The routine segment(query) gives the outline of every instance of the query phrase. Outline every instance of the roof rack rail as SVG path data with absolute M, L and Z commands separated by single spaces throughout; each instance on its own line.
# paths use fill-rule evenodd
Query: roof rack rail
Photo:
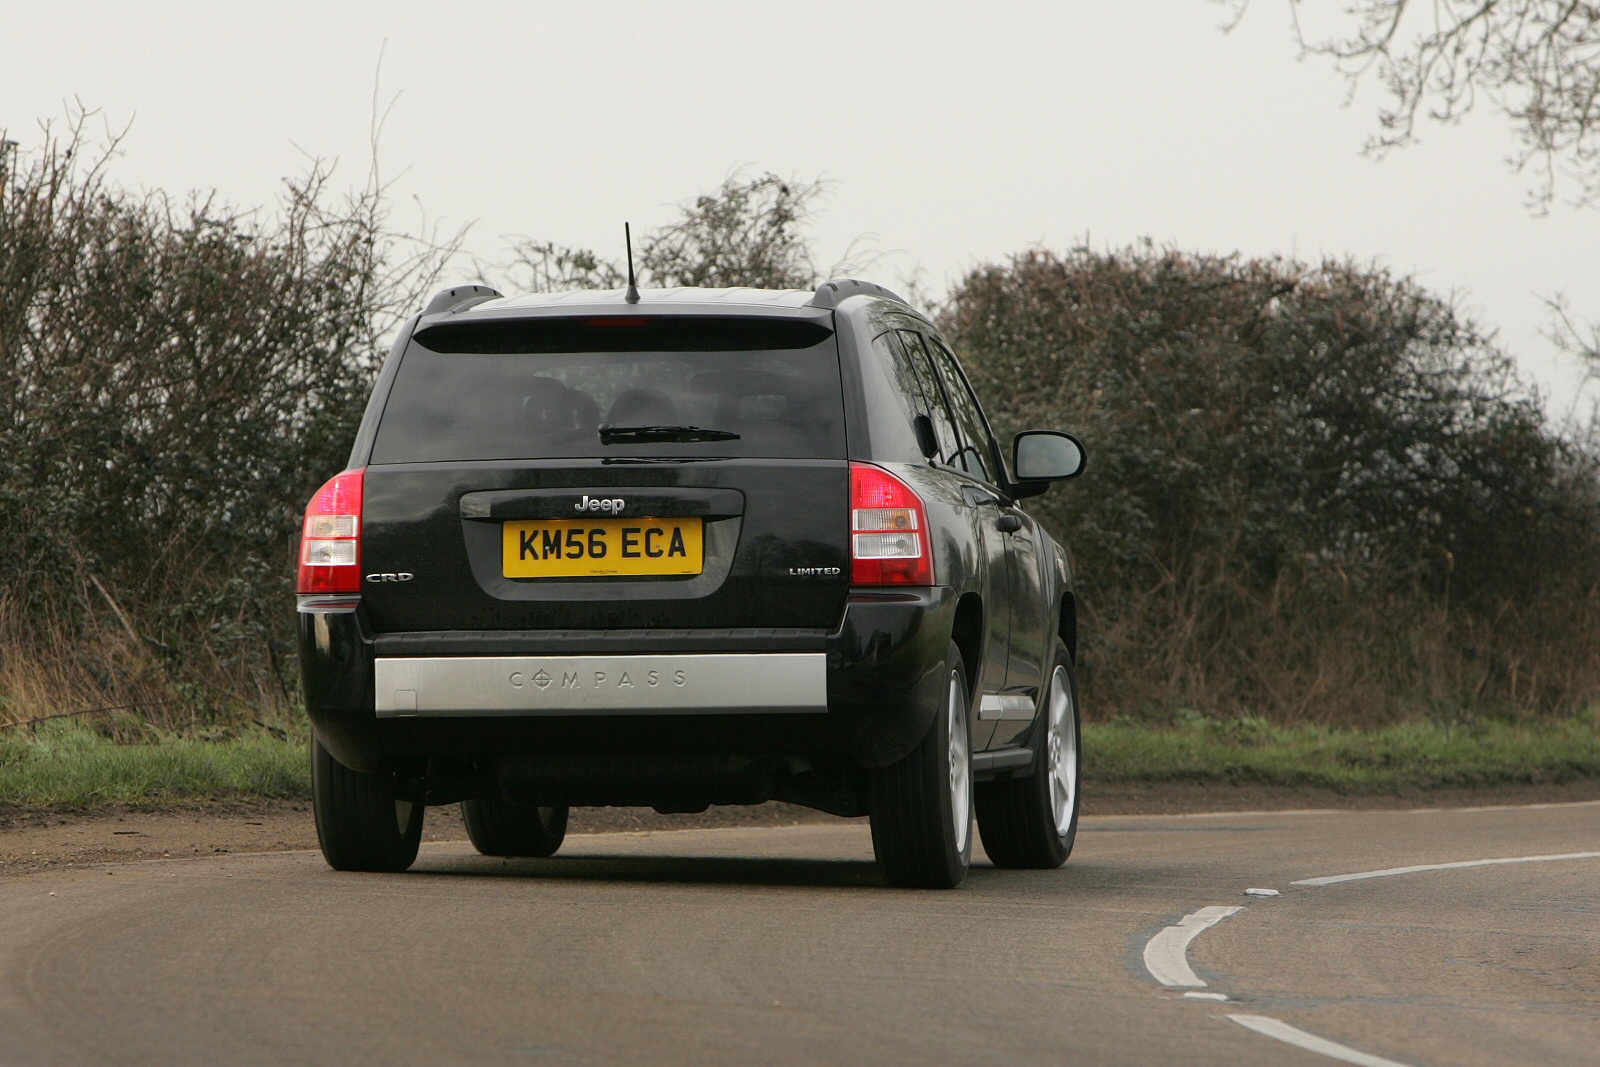
M 501 298 L 503 294 L 492 288 L 476 284 L 458 286 L 438 292 L 428 303 L 422 312 L 424 316 L 439 313 L 460 311 L 479 303 L 492 299 Z
M 842 278 L 828 281 L 818 286 L 814 296 L 807 306 L 828 309 L 835 308 L 843 300 L 856 295 L 870 295 L 891 299 L 908 306 L 908 302 L 901 296 L 877 284 L 856 279 Z

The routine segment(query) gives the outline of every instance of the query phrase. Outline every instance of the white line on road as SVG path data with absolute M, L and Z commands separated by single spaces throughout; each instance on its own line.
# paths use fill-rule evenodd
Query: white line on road
M 1212 906 L 1202 908 L 1186 916 L 1177 923 L 1160 931 L 1146 944 L 1143 955 L 1144 963 L 1151 976 L 1165 987 L 1198 988 L 1207 986 L 1190 968 L 1186 955 L 1189 944 L 1199 933 L 1243 909 L 1238 906 Z
M 1434 807 L 1378 809 L 1324 808 L 1298 809 L 1246 809 L 1168 814 L 1084 816 L 1082 826 L 1114 831 L 1119 823 L 1178 822 L 1246 817 L 1366 817 L 1472 814 L 1490 812 L 1516 812 L 1600 806 L 1600 800 L 1460 807 Z
M 1462 861 L 1401 867 L 1312 878 L 1295 881 L 1293 885 L 1315 887 L 1362 880 L 1430 871 L 1525 863 L 1545 862 L 1600 858 L 1600 852 L 1579 852 L 1574 853 Z
M 1403 1062 L 1365 1053 L 1317 1036 L 1270 1017 L 1254 1015 L 1230 1014 L 1227 1018 L 1253 1031 L 1291 1045 L 1361 1067 L 1412 1067 Z
M 1190 969 L 1186 950 L 1198 934 L 1244 908 L 1237 906 L 1208 906 L 1186 915 L 1177 923 L 1160 930 L 1145 946 L 1143 960 L 1147 970 L 1158 983 L 1170 988 L 1204 988 L 1207 984 Z M 1410 1067 L 1407 1063 L 1365 1053 L 1296 1028 L 1275 1018 L 1257 1015 L 1229 1014 L 1226 1018 L 1261 1035 L 1359 1067 Z M 1296 880 L 1291 885 L 1313 887 L 1423 872 L 1528 863 L 1600 859 L 1600 851 L 1499 858 L 1407 866 Z M 1185 998 L 1226 1001 L 1223 994 L 1186 993 Z M 1253 895 L 1266 895 L 1267 890 L 1246 890 Z

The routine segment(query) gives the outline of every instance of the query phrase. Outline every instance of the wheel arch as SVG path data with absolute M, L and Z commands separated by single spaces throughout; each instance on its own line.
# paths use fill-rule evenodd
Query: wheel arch
M 983 649 L 982 645 L 984 633 L 984 606 L 981 598 L 977 592 L 968 592 L 959 597 L 952 626 L 951 638 L 960 652 L 968 681 L 969 697 L 977 682 Z
M 1078 654 L 1078 623 L 1076 598 L 1074 593 L 1069 590 L 1063 592 L 1059 609 L 1058 622 L 1058 635 L 1065 645 L 1075 665 Z

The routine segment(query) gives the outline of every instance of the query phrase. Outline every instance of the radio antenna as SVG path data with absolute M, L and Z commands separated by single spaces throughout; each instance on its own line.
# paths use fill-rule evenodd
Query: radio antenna
M 625 301 L 630 304 L 636 304 L 640 302 L 640 293 L 636 283 L 631 246 L 631 230 L 629 224 L 625 221 L 625 240 L 627 253 L 628 279 L 627 289 L 625 295 Z

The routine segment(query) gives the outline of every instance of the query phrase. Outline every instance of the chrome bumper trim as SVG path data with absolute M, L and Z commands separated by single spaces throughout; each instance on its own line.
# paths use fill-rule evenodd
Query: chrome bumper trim
M 613 656 L 380 657 L 375 660 L 376 713 L 379 718 L 565 715 L 733 714 L 742 713 L 826 713 L 826 653 L 744 653 Z
M 297 612 L 310 614 L 321 613 L 334 613 L 341 614 L 352 613 L 358 609 L 361 599 L 359 595 L 320 594 L 316 595 L 300 594 L 297 598 Z
M 1035 697 L 1024 694 L 986 694 L 981 699 L 978 717 L 980 721 L 1003 720 L 1030 720 L 1034 717 L 1035 707 Z

